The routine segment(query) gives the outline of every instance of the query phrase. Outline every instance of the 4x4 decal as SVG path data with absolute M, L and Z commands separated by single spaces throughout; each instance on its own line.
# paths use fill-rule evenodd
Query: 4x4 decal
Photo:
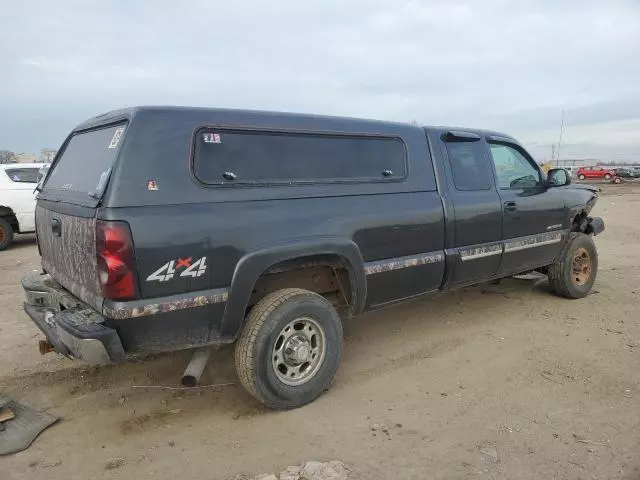
M 206 256 L 204 256 L 192 263 L 192 257 L 184 258 L 179 258 L 176 260 L 172 260 L 166 263 L 147 277 L 146 281 L 158 281 L 162 282 L 170 280 L 174 278 L 178 272 L 179 269 L 184 268 L 178 275 L 180 277 L 192 277 L 194 278 L 202 276 L 206 271 Z

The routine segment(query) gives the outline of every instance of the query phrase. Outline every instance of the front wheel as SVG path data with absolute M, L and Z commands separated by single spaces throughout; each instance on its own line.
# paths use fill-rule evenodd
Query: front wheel
M 586 176 L 585 178 L 585 175 L 581 174 L 578 176 L 579 180 L 585 180 Z
M 10 223 L 3 218 L 0 218 L 0 251 L 4 250 L 12 243 L 13 239 L 14 232 L 12 227 Z
M 605 180 L 609 180 L 611 179 L 611 175 L 609 174 L 605 174 L 604 176 Z
M 559 257 L 548 269 L 548 276 L 550 284 L 555 294 L 561 296 L 573 299 L 582 298 L 589 294 L 596 278 L 598 266 L 598 254 L 592 237 L 582 233 L 571 233 L 568 241 Z
M 328 390 L 339 365 L 342 348 L 343 336 L 341 320 L 332 304 L 323 297 L 311 291 L 294 288 L 287 288 L 268 294 L 255 305 L 247 317 L 246 323 L 235 349 L 236 368 L 240 381 L 247 391 L 268 407 L 276 409 L 292 409 L 309 403 Z

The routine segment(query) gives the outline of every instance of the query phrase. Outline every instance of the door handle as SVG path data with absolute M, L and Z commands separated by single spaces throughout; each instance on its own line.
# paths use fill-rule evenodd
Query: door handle
M 504 211 L 507 212 L 515 212 L 517 209 L 517 205 L 515 201 L 509 201 L 504 203 Z
M 59 219 L 53 218 L 51 221 L 51 228 L 52 232 L 55 236 L 60 237 L 61 235 L 61 223 Z

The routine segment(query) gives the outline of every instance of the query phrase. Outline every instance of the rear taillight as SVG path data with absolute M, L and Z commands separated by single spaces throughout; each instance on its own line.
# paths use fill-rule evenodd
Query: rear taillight
M 96 221 L 96 245 L 99 280 L 103 298 L 113 300 L 129 300 L 136 298 L 135 266 L 131 233 L 128 224 L 124 222 L 108 221 Z

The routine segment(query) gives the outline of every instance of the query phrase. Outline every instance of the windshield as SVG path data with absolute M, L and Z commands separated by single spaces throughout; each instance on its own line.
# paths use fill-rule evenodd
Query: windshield
M 77 134 L 72 137 L 47 178 L 43 188 L 44 192 L 61 191 L 80 192 L 95 197 L 100 196 L 103 192 L 116 156 L 117 149 L 122 139 L 125 129 L 125 125 L 116 125 Z

